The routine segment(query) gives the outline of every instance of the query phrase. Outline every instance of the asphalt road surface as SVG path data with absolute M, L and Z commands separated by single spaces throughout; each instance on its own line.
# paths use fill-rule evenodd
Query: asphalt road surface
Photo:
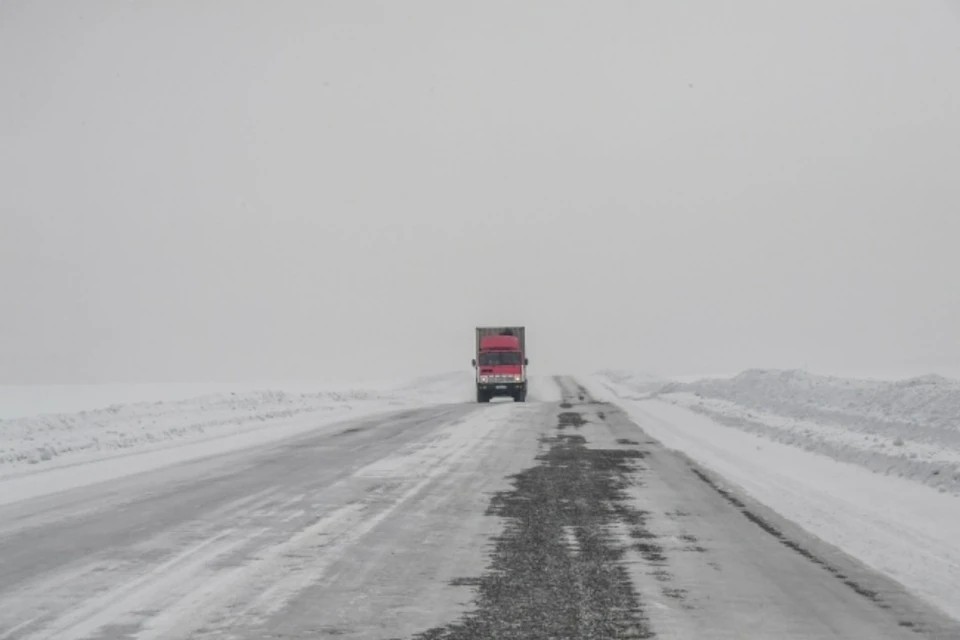
M 741 495 L 682 456 L 664 449 L 614 406 L 596 402 L 573 379 L 561 379 L 564 402 L 443 405 L 353 421 L 275 445 L 223 455 L 32 500 L 0 506 L 0 639 L 339 639 L 700 638 L 742 640 L 960 638 L 960 626 L 909 596 L 903 589 Z

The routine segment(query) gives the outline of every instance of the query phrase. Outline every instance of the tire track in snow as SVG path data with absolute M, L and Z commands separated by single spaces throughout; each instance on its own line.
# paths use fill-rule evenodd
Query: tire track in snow
M 331 516 L 330 523 L 322 521 L 315 526 L 302 531 L 285 543 L 271 548 L 254 562 L 239 570 L 231 588 L 223 590 L 230 593 L 234 603 L 228 613 L 206 621 L 202 626 L 193 621 L 190 626 L 196 629 L 191 638 L 214 638 L 227 637 L 233 629 L 258 629 L 281 611 L 301 592 L 318 582 L 348 547 L 358 544 L 395 512 L 436 482 L 447 470 L 472 451 L 477 438 L 496 424 L 485 415 L 482 419 L 466 420 L 457 431 L 449 431 L 425 446 L 419 443 L 357 470 L 352 476 L 358 478 L 395 478 L 406 475 L 408 479 L 387 485 L 378 483 L 363 503 L 348 505 Z M 168 617 L 177 619 L 190 618 L 181 611 L 173 610 Z M 142 636 L 142 640 L 158 638 L 155 631 Z

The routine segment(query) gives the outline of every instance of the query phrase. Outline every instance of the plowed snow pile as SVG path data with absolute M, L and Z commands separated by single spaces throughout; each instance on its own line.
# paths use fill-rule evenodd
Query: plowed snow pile
M 723 424 L 844 461 L 858 464 L 876 472 L 908 478 L 945 491 L 960 493 L 960 382 L 933 375 L 892 382 L 861 380 L 821 376 L 799 371 L 751 370 L 729 379 L 708 379 L 690 383 L 668 383 L 653 394 L 660 399 L 704 414 Z
M 116 405 L 102 409 L 68 414 L 43 415 L 34 417 L 0 421 L 0 475 L 27 469 L 31 470 L 162 447 L 174 443 L 207 439 L 263 427 L 266 422 L 307 414 L 321 415 L 345 413 L 358 406 L 382 405 L 386 411 L 394 403 L 389 395 L 367 391 L 297 394 L 272 391 L 207 396 L 181 401 Z
M 237 446 L 256 446 L 361 415 L 440 404 L 476 402 L 472 371 L 433 375 L 402 383 L 383 384 L 369 388 L 326 390 L 308 383 L 289 383 L 291 387 L 259 391 L 242 388 L 186 397 L 176 395 L 184 392 L 185 385 L 153 385 L 158 401 L 125 402 L 129 397 L 150 397 L 142 388 L 133 395 L 127 385 L 36 388 L 29 395 L 36 403 L 19 401 L 17 392 L 0 393 L 0 401 L 7 397 L 16 412 L 47 406 L 101 406 L 91 410 L 39 414 L 0 420 L 0 479 L 43 470 L 137 454 L 204 444 L 190 455 L 208 455 Z M 560 394 L 550 379 L 531 379 L 531 401 L 550 401 Z M 118 403 L 103 407 L 106 397 L 119 399 Z M 221 389 L 229 389 L 229 385 L 216 385 Z M 171 454 L 164 459 L 177 460 Z
M 794 371 L 749 371 L 731 378 L 706 379 L 690 383 L 656 383 L 647 376 L 597 375 L 586 381 L 597 398 L 619 404 L 646 434 L 685 455 L 739 489 L 828 543 L 898 581 L 954 618 L 960 619 L 960 475 L 960 447 L 956 420 L 960 415 L 960 382 L 930 375 L 891 383 L 820 376 Z
M 305 392 L 292 392 L 280 390 L 223 392 L 185 399 L 117 404 L 93 410 L 0 420 L 0 477 L 156 450 L 245 434 L 246 440 L 267 442 L 273 438 L 359 415 L 432 404 L 464 401 L 470 390 L 470 378 L 455 374 L 447 374 L 387 388 Z M 100 390 L 97 397 L 109 395 Z

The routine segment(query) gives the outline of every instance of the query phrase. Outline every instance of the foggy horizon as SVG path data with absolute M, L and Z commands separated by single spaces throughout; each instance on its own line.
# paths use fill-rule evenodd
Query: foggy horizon
M 616 369 L 678 375 L 762 368 L 960 370 L 960 295 L 952 275 L 960 272 L 960 191 L 956 178 L 960 162 L 960 7 L 940 0 L 909 4 L 887 0 L 802 3 L 629 3 L 255 2 L 124 3 L 96 0 L 82 3 L 13 1 L 0 4 L 0 384 L 399 378 L 470 369 L 474 326 L 526 325 L 532 375 Z

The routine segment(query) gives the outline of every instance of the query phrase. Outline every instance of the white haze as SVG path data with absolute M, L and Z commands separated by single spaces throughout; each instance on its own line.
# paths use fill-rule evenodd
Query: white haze
M 677 373 L 767 366 L 830 369 L 946 366 L 960 364 L 960 8 L 947 0 L 819 0 L 811 2 L 459 2 L 4 1 L 0 7 L 0 383 L 379 378 L 469 369 L 474 325 L 526 324 L 536 373 L 619 367 Z

